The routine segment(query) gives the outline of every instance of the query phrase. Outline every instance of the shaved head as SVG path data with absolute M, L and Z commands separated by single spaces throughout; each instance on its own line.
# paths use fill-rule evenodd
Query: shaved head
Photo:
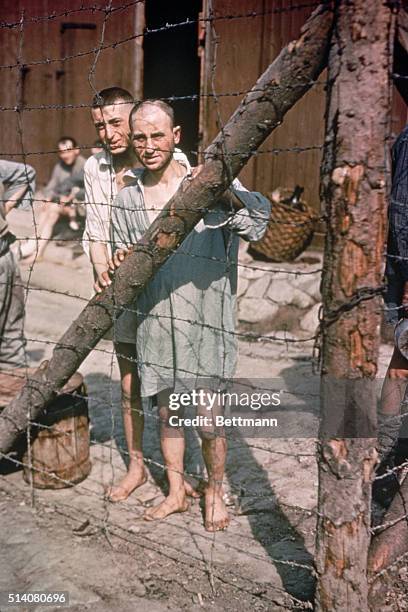
M 170 105 L 163 101 L 158 99 L 148 99 L 138 103 L 132 108 L 129 119 L 131 128 L 132 127 L 133 117 L 138 111 L 150 106 L 158 108 L 162 111 L 169 117 L 170 121 L 170 127 L 173 128 L 175 123 L 174 112 L 173 108 Z

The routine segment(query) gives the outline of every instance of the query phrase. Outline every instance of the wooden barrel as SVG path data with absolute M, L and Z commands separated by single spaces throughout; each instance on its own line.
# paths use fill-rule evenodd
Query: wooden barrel
M 91 466 L 89 455 L 89 425 L 88 408 L 85 385 L 81 374 L 77 372 L 71 378 L 64 387 L 58 397 L 48 405 L 44 415 L 39 418 L 38 425 L 33 425 L 31 429 L 30 458 L 27 449 L 24 454 L 22 460 L 24 464 L 23 475 L 26 482 L 32 481 L 34 487 L 39 488 L 59 489 L 71 486 L 84 480 L 90 472 Z M 26 380 L 26 374 L 15 370 L 8 372 L 0 372 L 0 382 L 3 389 L 9 388 L 9 394 L 16 395 Z

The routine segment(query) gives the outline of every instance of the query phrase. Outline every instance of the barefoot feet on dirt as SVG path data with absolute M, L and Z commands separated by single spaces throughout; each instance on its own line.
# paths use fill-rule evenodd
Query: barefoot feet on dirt
M 192 484 L 185 480 L 184 482 L 185 494 L 189 497 L 194 498 L 196 499 L 201 497 L 203 493 L 204 492 L 200 490 L 199 486 L 195 488 Z
M 160 503 L 153 507 L 146 510 L 143 518 L 148 521 L 161 520 L 172 514 L 177 513 L 184 512 L 189 509 L 189 504 L 186 498 L 184 488 L 177 493 L 172 493 Z
M 147 475 L 144 466 L 137 463 L 133 466 L 131 464 L 125 476 L 118 484 L 111 487 L 106 490 L 106 497 L 111 502 L 118 502 L 126 500 L 133 491 L 144 484 L 147 480 Z
M 208 487 L 205 492 L 205 519 L 204 526 L 207 531 L 212 532 L 223 530 L 227 528 L 230 521 L 226 505 L 223 499 L 223 494 L 222 490 L 216 490 Z

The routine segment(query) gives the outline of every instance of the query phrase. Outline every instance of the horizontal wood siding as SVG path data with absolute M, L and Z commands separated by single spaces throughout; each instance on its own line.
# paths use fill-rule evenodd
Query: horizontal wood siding
M 29 66 L 22 72 L 17 68 L 1 70 L 2 84 L 0 95 L 0 106 L 14 107 L 23 100 L 25 106 L 45 105 L 75 105 L 89 104 L 93 94 L 93 87 L 97 90 L 107 86 L 118 85 L 130 90 L 134 95 L 136 82 L 135 73 L 135 39 L 122 43 L 124 39 L 133 36 L 136 30 L 135 6 L 112 13 L 106 20 L 105 35 L 102 40 L 103 13 L 87 10 L 65 16 L 27 24 L 23 27 L 22 50 L 22 63 L 41 61 L 47 58 L 61 58 L 93 50 L 101 45 L 119 43 L 116 47 L 102 50 L 98 58 L 94 75 L 90 74 L 95 58 L 95 53 L 53 63 Z M 13 153 L 51 151 L 56 148 L 56 141 L 63 135 L 71 135 L 85 148 L 84 154 L 89 155 L 89 149 L 96 137 L 91 121 L 89 108 L 57 109 L 24 111 L 20 113 L 23 132 L 23 143 L 19 140 L 17 115 L 15 111 L 0 113 L 0 148 L 2 153 Z M 12 22 L 20 20 L 23 8 L 25 18 L 63 12 L 65 6 L 70 10 L 84 6 L 95 6 L 94 0 L 72 0 L 68 3 L 62 3 L 56 0 L 4 0 L 0 5 L 0 21 Z M 17 63 L 21 34 L 20 29 L 7 29 L 1 28 L 0 65 Z M 27 161 L 36 168 L 39 183 L 46 181 L 56 158 L 54 152 L 40 155 L 27 155 Z M 111 6 L 116 7 L 124 4 L 123 0 L 114 0 Z M 86 28 L 75 28 L 72 24 L 86 24 Z

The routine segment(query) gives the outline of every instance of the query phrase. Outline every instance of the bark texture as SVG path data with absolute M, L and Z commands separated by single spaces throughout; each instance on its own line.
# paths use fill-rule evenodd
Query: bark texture
M 322 172 L 321 193 L 327 217 L 327 229 L 322 287 L 323 296 L 322 347 L 322 379 L 321 386 L 322 416 L 319 449 L 319 486 L 316 565 L 318 575 L 316 599 L 316 610 L 328 612 L 364 611 L 368 609 L 367 556 L 370 539 L 370 502 L 372 471 L 376 462 L 375 435 L 376 398 L 374 380 L 377 371 L 385 226 L 386 138 L 389 132 L 391 52 L 393 29 L 393 17 L 389 6 L 381 0 L 339 0 L 336 5 L 332 42 L 329 57 L 329 91 L 326 115 L 326 137 Z
M 0 452 L 7 453 L 18 436 L 27 426 L 30 417 L 35 420 L 47 404 L 75 371 L 111 325 L 114 311 L 131 303 L 153 276 L 156 271 L 224 191 L 252 155 L 266 138 L 282 121 L 285 114 L 312 85 L 327 63 L 328 41 L 333 15 L 328 2 L 317 9 L 306 23 L 298 40 L 289 44 L 263 74 L 235 112 L 228 123 L 209 148 L 206 162 L 202 171 L 189 185 L 179 190 L 115 274 L 114 282 L 98 296 L 94 297 L 62 337 L 53 352 L 51 360 L 40 368 L 27 383 L 20 394 L 3 412 L 0 418 Z

